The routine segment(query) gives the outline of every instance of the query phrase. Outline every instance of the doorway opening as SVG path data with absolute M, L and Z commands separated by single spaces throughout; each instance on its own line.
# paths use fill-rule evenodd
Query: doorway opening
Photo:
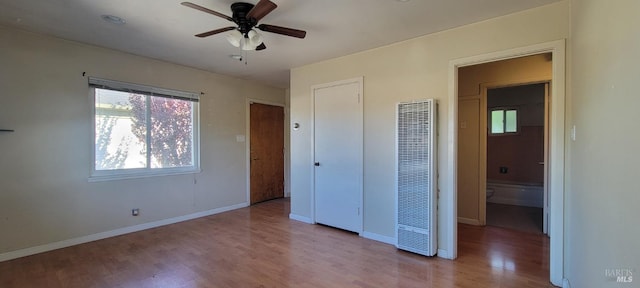
M 546 142 L 548 138 L 547 120 L 548 94 L 549 82 L 527 84 L 516 84 L 508 86 L 484 88 L 481 95 L 486 95 L 487 127 L 486 148 L 486 193 L 484 202 L 486 214 L 485 221 L 486 225 L 539 234 L 547 234 L 548 209 L 546 203 L 546 173 L 545 164 L 548 154 Z
M 459 223 L 482 226 L 487 224 L 486 202 L 545 208 L 548 204 L 545 187 L 547 169 L 540 164 L 545 162 L 548 157 L 548 123 L 547 119 L 548 111 L 547 91 L 552 78 L 552 58 L 550 53 L 545 53 L 461 67 L 458 72 L 458 134 L 457 185 L 458 189 L 457 218 Z M 530 187 L 533 182 L 538 188 Z
M 466 145 L 459 137 L 458 132 L 466 124 L 458 119 L 458 115 L 464 107 L 464 103 L 460 96 L 465 95 L 460 91 L 459 74 L 464 67 L 473 66 L 478 64 L 498 62 L 520 57 L 550 53 L 552 57 L 552 85 L 550 89 L 549 102 L 549 156 L 548 169 L 549 223 L 549 246 L 548 250 L 550 255 L 548 259 L 551 283 L 557 286 L 562 285 L 563 278 L 564 248 L 564 219 L 565 127 L 565 39 L 533 45 L 452 60 L 449 64 L 449 81 L 448 140 L 450 144 L 447 148 L 448 160 L 447 177 L 445 181 L 449 189 L 442 199 L 442 214 L 445 224 L 442 230 L 446 240 L 444 245 L 439 245 L 438 256 L 443 258 L 454 259 L 458 257 L 458 223 L 461 217 L 458 207 L 458 199 L 463 197 L 458 181 L 461 175 L 459 175 L 460 160 L 465 158 L 458 151 L 459 146 Z M 473 122 L 467 122 L 466 125 L 473 125 Z

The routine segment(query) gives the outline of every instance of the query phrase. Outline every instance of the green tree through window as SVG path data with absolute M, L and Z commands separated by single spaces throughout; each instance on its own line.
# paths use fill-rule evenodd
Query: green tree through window
M 95 133 L 94 168 L 93 176 L 102 176 L 145 174 L 183 172 L 198 170 L 198 144 L 197 123 L 198 100 L 186 97 L 175 97 L 150 93 L 127 91 L 101 86 L 92 87 L 95 101 L 94 129 Z

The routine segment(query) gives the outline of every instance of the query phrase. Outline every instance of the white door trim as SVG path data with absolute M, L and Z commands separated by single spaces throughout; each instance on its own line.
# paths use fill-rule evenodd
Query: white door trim
M 310 92 L 311 100 L 310 126 L 311 140 L 311 162 L 312 170 L 315 160 L 315 90 L 336 86 L 354 83 L 359 85 L 358 89 L 360 94 L 360 99 L 361 99 L 359 107 L 361 116 L 364 117 L 363 104 L 364 100 L 363 81 L 363 76 L 359 77 L 315 85 L 311 86 L 311 94 Z M 315 224 L 316 223 L 315 198 L 315 172 L 311 172 L 311 188 L 310 186 L 311 195 L 310 200 L 311 222 Z M 361 236 L 364 230 L 364 212 L 363 201 L 364 179 L 364 174 L 362 173 L 360 180 L 361 185 L 360 186 L 359 205 L 361 208 L 360 215 L 361 228 L 358 232 Z M 362 149 L 360 157 L 360 162 L 362 166 L 362 172 L 364 172 L 364 131 L 362 131 L 362 135 L 359 136 L 362 142 Z
M 245 141 L 245 154 L 246 188 L 246 202 L 249 206 L 251 203 L 250 198 L 251 184 L 250 177 L 251 173 L 250 158 L 250 151 L 251 147 L 250 136 L 250 109 L 252 103 L 256 103 L 274 106 L 282 107 L 286 110 L 286 105 L 282 103 L 272 102 L 265 100 L 246 98 L 246 109 L 245 116 L 246 114 Z M 287 184 L 289 180 L 286 173 L 288 164 L 285 156 L 285 171 L 284 180 Z M 285 122 L 283 128 L 286 136 L 288 126 Z M 286 142 L 285 147 L 286 149 Z
M 446 231 L 445 240 L 448 250 L 444 255 L 453 260 L 457 257 L 457 174 L 457 135 L 458 79 L 458 68 L 478 64 L 550 52 L 553 58 L 552 69 L 552 82 L 550 120 L 550 143 L 549 156 L 552 160 L 549 169 L 549 186 L 551 207 L 550 216 L 550 232 L 553 236 L 550 240 L 550 280 L 554 285 L 561 286 L 563 277 L 564 251 L 563 243 L 564 239 L 564 210 L 565 120 L 565 39 L 555 41 L 453 60 L 449 61 L 449 81 L 448 97 L 449 101 L 448 130 L 449 137 L 447 150 L 448 168 L 448 176 L 446 180 L 448 190 L 445 194 L 445 210 L 446 228 L 440 231 Z

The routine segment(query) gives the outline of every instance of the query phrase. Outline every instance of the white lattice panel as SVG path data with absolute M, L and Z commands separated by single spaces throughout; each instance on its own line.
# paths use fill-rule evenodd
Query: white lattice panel
M 423 100 L 398 104 L 397 111 L 397 141 L 396 145 L 397 153 L 396 174 L 397 214 L 397 247 L 406 250 L 432 257 L 436 251 L 436 208 L 435 161 L 435 109 L 433 100 Z

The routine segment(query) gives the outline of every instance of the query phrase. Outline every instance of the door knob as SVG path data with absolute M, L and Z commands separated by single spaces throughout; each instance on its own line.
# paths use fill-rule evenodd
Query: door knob
M 320 166 L 320 163 L 319 162 L 315 162 L 314 165 L 315 166 Z

